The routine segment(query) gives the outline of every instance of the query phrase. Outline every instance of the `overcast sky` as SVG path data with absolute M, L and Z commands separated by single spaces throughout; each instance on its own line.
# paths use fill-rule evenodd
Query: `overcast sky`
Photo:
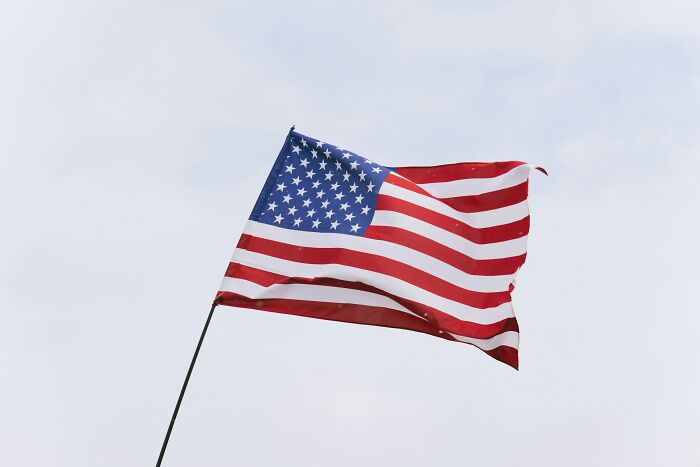
M 513 298 L 521 329 L 521 371 L 517 372 L 473 348 L 410 332 L 221 307 L 215 314 L 178 419 L 164 466 L 231 466 L 696 466 L 700 464 L 700 345 L 694 335 L 700 324 L 698 301 L 700 117 L 700 2 L 518 1 L 273 2 L 15 1 L 0 2 L 0 464 L 9 467 L 153 466 L 209 305 L 261 186 L 291 124 L 301 132 L 347 148 L 387 165 L 428 165 L 460 161 L 525 160 L 548 168 L 550 178 L 534 173 L 531 188 L 532 225 L 528 257 Z

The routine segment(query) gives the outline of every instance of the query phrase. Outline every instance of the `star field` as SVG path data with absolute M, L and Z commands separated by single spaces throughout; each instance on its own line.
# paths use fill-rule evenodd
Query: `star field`
M 377 193 L 390 169 L 345 149 L 291 131 L 285 142 L 251 216 L 251 220 L 296 230 L 339 233 L 361 235 L 370 224 L 376 203 Z

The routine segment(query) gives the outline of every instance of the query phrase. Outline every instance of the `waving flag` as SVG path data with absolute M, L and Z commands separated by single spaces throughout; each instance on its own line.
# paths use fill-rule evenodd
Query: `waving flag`
M 427 167 L 385 167 L 353 152 L 291 131 L 266 181 L 227 270 L 216 299 L 217 304 L 339 321 L 407 329 L 473 345 L 495 358 L 517 369 L 519 333 L 510 298 L 516 274 L 525 260 L 530 218 L 528 208 L 528 178 L 531 167 L 523 162 L 464 163 Z

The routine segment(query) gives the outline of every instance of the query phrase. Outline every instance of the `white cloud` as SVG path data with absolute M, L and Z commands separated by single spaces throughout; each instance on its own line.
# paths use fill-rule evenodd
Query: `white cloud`
M 14 3 L 0 14 L 0 126 L 0 366 L 4 371 L 0 394 L 0 464 L 36 466 L 142 465 L 154 462 L 180 384 L 208 306 L 239 233 L 289 125 L 392 165 L 432 164 L 460 160 L 525 159 L 547 167 L 552 176 L 532 181 L 533 225 L 528 262 L 519 277 L 515 303 L 522 330 L 522 372 L 516 373 L 471 349 L 406 332 L 317 321 L 249 311 L 222 311 L 216 313 L 171 441 L 166 465 L 507 465 L 695 465 L 700 459 L 694 431 L 700 380 L 692 331 L 699 323 L 693 290 L 700 253 L 697 242 L 700 76 L 696 3 L 518 2 L 243 3 L 221 1 L 192 3 L 136 2 Z

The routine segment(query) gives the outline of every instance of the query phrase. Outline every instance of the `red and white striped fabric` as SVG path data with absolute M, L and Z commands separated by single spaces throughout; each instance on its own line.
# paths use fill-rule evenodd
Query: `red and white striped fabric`
M 528 179 L 531 166 L 522 162 L 462 163 L 430 167 L 387 168 L 345 150 L 291 131 L 234 253 L 215 301 L 220 305 L 247 308 L 339 321 L 408 329 L 475 346 L 501 361 L 517 369 L 519 333 L 511 301 L 515 276 L 525 260 L 530 219 L 528 208 Z M 348 201 L 335 212 L 329 198 L 338 203 L 348 195 Z M 310 188 L 306 191 L 300 180 L 303 173 Z M 358 215 L 366 224 L 351 222 Z

